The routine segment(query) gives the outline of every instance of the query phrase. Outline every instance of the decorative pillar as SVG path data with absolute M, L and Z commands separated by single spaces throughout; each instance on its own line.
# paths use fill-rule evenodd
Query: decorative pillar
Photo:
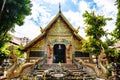
M 71 44 L 69 49 L 71 49 L 69 51 L 70 55 L 70 59 L 72 59 L 72 46 Z
M 70 47 L 66 46 L 66 59 L 70 58 L 69 57 L 69 48 Z
M 54 54 L 53 49 L 54 51 L 54 47 L 52 45 L 51 48 L 51 54 L 52 64 L 53 62 Z
M 26 53 L 26 61 L 29 62 L 30 60 L 30 56 L 29 58 L 30 53 L 30 49 L 28 49 Z
M 67 55 L 66 60 L 67 65 L 68 64 L 72 64 L 72 57 L 70 56 L 72 56 L 71 52 L 72 54 L 71 49 L 70 45 L 69 45 L 67 46 L 66 47 L 66 57 Z
M 47 62 L 48 64 L 52 64 L 53 62 L 53 46 L 52 45 L 48 45 L 47 48 L 48 48 L 47 53 L 48 51 L 47 56 Z
M 47 45 L 47 57 L 48 59 L 51 58 L 50 53 L 50 45 Z

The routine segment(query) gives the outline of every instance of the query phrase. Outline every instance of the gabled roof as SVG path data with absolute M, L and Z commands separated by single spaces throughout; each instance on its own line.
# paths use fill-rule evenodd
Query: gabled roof
M 58 17 L 61 17 L 69 27 L 72 31 L 77 32 L 77 31 L 69 22 L 62 13 L 63 12 L 59 12 L 53 19 L 47 26 L 48 27 L 44 27 L 46 28 L 42 31 L 47 31 L 56 20 Z
M 67 24 L 69 29 L 73 32 L 74 36 L 79 40 L 83 39 L 79 34 L 78 36 L 78 31 L 72 26 L 62 13 L 60 10 L 59 12 L 52 20 L 42 31 L 43 32 L 39 35 L 29 43 L 25 46 L 23 50 L 27 50 L 28 48 L 32 46 L 38 41 L 42 39 L 46 34 L 47 30 L 49 30 L 50 29 L 52 24 L 54 24 L 54 22 L 59 18 L 57 17 L 61 17 L 66 24 Z

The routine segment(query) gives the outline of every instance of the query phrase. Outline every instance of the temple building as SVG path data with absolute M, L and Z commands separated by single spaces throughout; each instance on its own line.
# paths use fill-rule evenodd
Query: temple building
M 79 32 L 77 28 L 76 30 L 66 18 L 61 11 L 60 9 L 59 12 L 57 14 L 47 26 L 43 29 L 41 27 L 41 34 L 39 35 L 24 47 L 23 49 L 26 53 L 26 57 L 29 59 L 35 59 L 33 58 L 43 57 L 45 58 L 45 62 L 48 64 L 57 63 L 61 62 L 62 63 L 72 64 L 72 60 L 76 57 L 82 57 L 86 59 L 89 59 L 89 54 L 85 54 L 81 52 L 82 40 L 84 39 L 77 33 Z

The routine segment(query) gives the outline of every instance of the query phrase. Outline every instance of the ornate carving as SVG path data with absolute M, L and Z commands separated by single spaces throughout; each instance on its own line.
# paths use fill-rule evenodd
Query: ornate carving
M 44 50 L 44 39 L 43 39 L 38 42 L 32 47 L 31 48 L 32 51 L 39 51 Z
M 31 51 L 44 51 L 44 47 L 33 47 L 32 46 Z
M 44 45 L 44 39 L 42 39 L 42 40 L 36 43 L 33 47 L 43 47 Z
M 98 57 L 98 65 L 96 64 L 88 63 L 83 60 L 80 58 L 79 59 L 75 58 L 75 60 L 77 60 L 81 63 L 83 64 L 81 65 L 87 66 L 91 68 L 95 71 L 96 75 L 97 76 L 101 78 L 107 79 L 108 77 L 108 71 L 104 64 L 103 65 L 103 60 L 105 57 L 106 56 L 104 52 L 104 49 L 102 49 L 100 55 Z
M 62 35 L 67 34 L 71 34 L 70 31 L 67 26 L 66 23 L 65 23 L 60 19 L 58 19 L 56 23 L 53 25 L 52 24 L 52 28 L 49 30 L 48 35 L 51 34 L 53 35 L 54 33 L 54 35 L 59 34 L 64 34 Z
M 13 64 L 7 71 L 6 78 L 8 79 L 12 78 L 19 77 L 23 70 L 33 65 L 37 62 L 39 61 L 42 61 L 43 59 L 42 57 L 40 60 L 40 57 L 37 61 L 36 59 L 36 62 L 33 63 L 31 63 L 31 62 L 20 65 L 18 69 L 17 68 L 18 63 L 16 55 L 12 52 L 14 51 L 11 51 L 10 54 L 10 56 L 13 60 Z M 16 69 L 17 69 L 17 70 L 16 71 Z
M 48 58 L 51 58 L 52 52 L 51 54 L 50 44 L 48 44 L 47 47 L 47 52 Z
M 82 45 L 81 41 L 80 41 L 76 39 L 75 40 L 75 49 L 76 51 L 80 51 L 82 47 Z
M 69 41 L 65 39 L 60 39 L 62 38 L 58 39 L 51 40 L 50 44 L 54 45 L 55 44 L 63 44 L 68 45 L 69 43 Z
M 103 46 L 100 54 L 98 57 L 99 58 L 98 61 L 102 63 L 104 66 L 108 65 L 108 58 L 107 60 L 106 56 Z

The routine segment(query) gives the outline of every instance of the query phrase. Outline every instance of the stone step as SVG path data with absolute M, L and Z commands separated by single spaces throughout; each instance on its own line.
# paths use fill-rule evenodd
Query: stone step
M 84 80 L 82 79 L 84 77 L 88 78 L 88 80 L 91 80 L 93 77 L 89 75 L 86 71 L 83 71 L 83 69 L 78 69 L 77 66 L 75 66 L 74 64 L 66 64 L 64 63 L 64 64 L 62 63 L 62 66 L 67 69 L 70 70 L 71 72 L 73 72 L 74 76 L 73 78 L 76 77 L 77 78 L 80 78 L 76 80 Z M 41 66 L 40 70 L 37 70 L 37 76 L 43 76 L 45 70 L 52 68 L 52 67 L 58 67 L 59 65 L 58 64 L 45 64 Z M 50 74 L 54 74 L 55 72 L 53 72 L 51 71 Z M 63 72 L 63 73 L 66 73 L 66 71 Z M 72 77 L 72 76 L 69 76 L 69 77 Z M 68 78 L 67 80 L 69 80 Z M 71 78 L 70 80 L 72 80 Z M 74 80 L 74 79 L 73 79 Z M 87 80 L 87 79 L 86 80 Z
M 62 64 L 62 66 L 69 70 L 74 71 L 72 72 L 77 72 L 82 71 L 75 66 L 76 65 L 70 64 Z M 44 70 L 42 71 L 49 69 L 53 67 L 57 67 L 58 64 L 45 64 L 41 66 L 41 70 Z

